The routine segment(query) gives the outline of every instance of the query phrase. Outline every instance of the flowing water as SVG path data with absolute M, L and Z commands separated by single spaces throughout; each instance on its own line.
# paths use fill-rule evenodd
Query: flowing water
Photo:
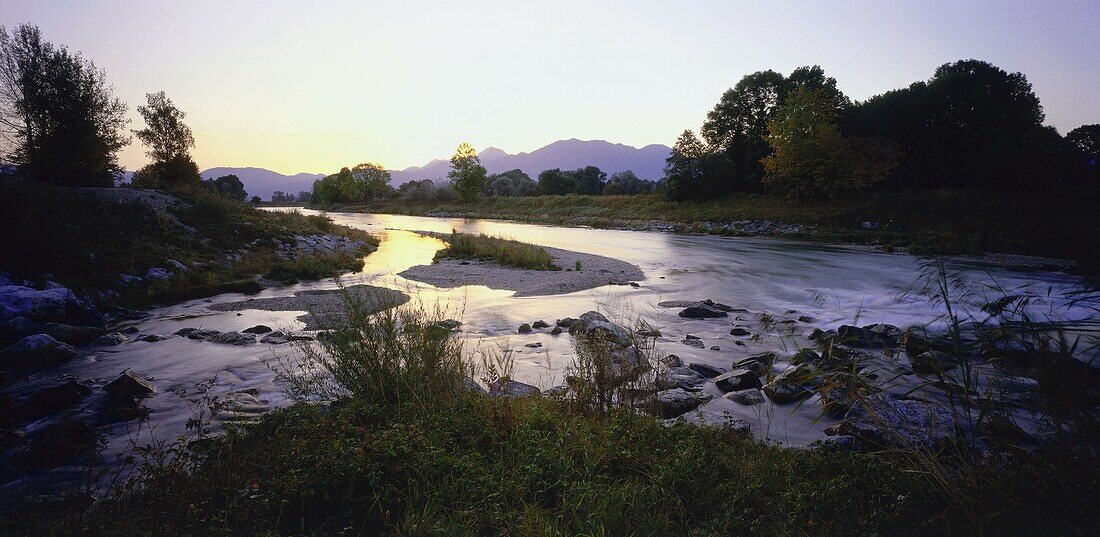
M 560 384 L 574 354 L 570 335 L 516 334 L 517 325 L 543 319 L 549 322 L 596 309 L 624 322 L 643 318 L 665 334 L 658 342 L 660 354 L 675 353 L 685 360 L 728 368 L 735 360 L 769 350 L 789 354 L 808 344 L 805 338 L 813 328 L 831 329 L 843 324 L 889 323 L 902 327 L 932 321 L 943 313 L 933 300 L 921 295 L 900 292 L 918 285 L 922 260 L 913 256 L 775 240 L 556 227 L 497 221 L 341 213 L 328 213 L 337 223 L 366 230 L 383 238 L 378 250 L 367 257 L 363 271 L 340 278 L 344 285 L 364 283 L 400 289 L 429 305 L 438 303 L 463 323 L 461 334 L 470 352 L 514 348 L 515 378 L 544 388 Z M 225 419 L 246 419 L 288 402 L 281 394 L 269 363 L 295 352 L 291 345 L 229 346 L 177 337 L 161 341 L 86 348 L 77 359 L 57 368 L 33 373 L 19 389 L 24 394 L 68 376 L 93 385 L 94 392 L 128 368 L 153 379 L 159 393 L 142 401 L 150 410 L 149 420 L 117 423 L 106 430 L 105 458 L 111 461 L 154 438 L 170 439 L 187 432 L 185 424 L 193 415 L 200 392 L 239 401 L 238 412 L 221 416 Z M 443 290 L 396 276 L 404 269 L 429 262 L 443 243 L 409 231 L 452 231 L 492 234 L 548 246 L 611 257 L 634 263 L 646 274 L 637 286 L 608 286 L 562 295 L 516 298 L 511 291 L 472 286 Z M 1023 271 L 953 262 L 949 267 L 987 297 L 1000 296 L 992 287 L 1044 297 L 1029 306 L 1036 316 L 1060 319 L 1092 339 L 1098 327 L 1092 310 L 1074 303 L 1080 279 L 1059 272 Z M 722 398 L 717 390 L 715 399 L 701 408 L 703 420 L 716 422 L 731 417 L 750 421 L 755 436 L 791 445 L 804 445 L 824 435 L 823 430 L 836 421 L 821 417 L 819 404 L 743 406 Z M 258 324 L 297 331 L 302 328 L 297 312 L 213 312 L 209 304 L 242 300 L 242 295 L 228 294 L 151 310 L 143 320 L 133 323 L 142 333 L 169 334 L 186 327 L 239 330 Z M 663 300 L 709 300 L 749 310 L 726 319 L 692 320 L 677 317 L 678 309 L 657 307 Z M 326 280 L 264 290 L 259 297 L 288 296 L 299 290 L 336 288 L 336 281 Z M 48 475 L 24 479 L 79 480 L 73 468 L 61 468 Z M 728 335 L 731 323 L 742 323 L 760 337 L 738 338 Z M 781 321 L 808 315 L 813 321 L 761 326 L 760 313 Z M 701 337 L 708 348 L 698 349 L 678 343 L 687 333 Z M 95 396 L 76 415 L 90 418 L 95 412 Z M 47 424 L 46 420 L 27 426 L 28 436 Z M 523 345 L 541 341 L 543 348 L 531 349 Z M 212 379 L 208 392 L 197 385 Z

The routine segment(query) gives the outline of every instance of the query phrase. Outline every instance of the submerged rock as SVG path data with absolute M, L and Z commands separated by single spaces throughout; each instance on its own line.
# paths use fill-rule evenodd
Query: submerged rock
M 809 366 L 804 364 L 789 370 L 777 376 L 763 388 L 769 399 L 778 404 L 785 404 L 797 401 L 811 396 L 818 383 L 813 377 L 813 373 Z
M 707 382 L 707 378 L 697 372 L 686 367 L 670 367 L 668 370 L 660 374 L 655 380 L 656 386 L 660 389 L 668 389 L 676 387 L 691 391 L 703 390 Z
M 751 335 L 750 331 L 742 327 L 733 327 L 728 333 L 733 336 L 742 337 Z
M 255 334 L 263 334 L 267 333 L 272 332 L 272 328 L 261 324 L 242 330 L 242 333 Z
M 78 460 L 90 461 L 95 458 L 98 437 L 91 425 L 81 421 L 68 421 L 49 425 L 37 434 L 33 436 L 23 457 L 24 461 L 33 468 L 52 468 Z
M 705 344 L 699 339 L 684 338 L 679 342 L 685 345 L 701 349 L 705 349 Z
M 697 306 L 692 306 L 685 308 L 678 313 L 678 316 L 684 318 L 695 319 L 722 318 L 729 316 L 726 312 L 706 306 L 701 305 Z
M 913 371 L 920 374 L 940 374 L 956 367 L 958 363 L 954 358 L 943 352 L 934 350 L 930 350 L 909 358 Z
M 45 334 L 36 334 L 24 338 L 17 343 L 0 351 L 0 365 L 13 366 L 42 366 L 51 365 L 67 361 L 73 358 L 77 352 L 75 348 L 67 344 L 60 342 Z
M 540 329 L 549 328 L 550 326 L 548 323 L 543 320 L 538 320 L 531 324 L 531 326 L 535 329 Z
M 724 397 L 729 400 L 736 402 L 742 405 L 751 406 L 757 405 L 763 403 L 765 399 L 762 393 L 759 389 L 754 388 L 750 389 L 728 392 Z
M 92 343 L 96 345 L 107 346 L 113 346 L 128 342 L 131 340 L 126 335 L 119 332 L 113 332 L 99 337 Z
M 255 344 L 256 340 L 255 335 L 251 334 L 244 334 L 233 331 L 225 332 L 207 338 L 208 341 L 215 343 L 235 345 L 239 346 Z
M 518 333 L 523 334 L 532 332 L 532 328 L 530 324 L 524 323 L 519 326 L 517 330 Z
M 273 331 L 261 338 L 260 343 L 269 345 L 284 344 L 290 341 L 290 339 L 286 334 L 281 331 Z

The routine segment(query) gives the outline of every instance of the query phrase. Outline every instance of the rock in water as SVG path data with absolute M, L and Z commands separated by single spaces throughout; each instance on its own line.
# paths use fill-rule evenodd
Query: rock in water
M 659 412 L 661 417 L 666 419 L 678 417 L 697 408 L 709 399 L 709 395 L 698 396 L 693 393 L 680 388 L 666 390 L 656 393 L 656 400 Z
M 914 356 L 911 356 L 910 361 L 914 372 L 922 374 L 940 374 L 956 367 L 957 363 L 955 359 L 943 352 L 934 350 L 930 350 Z
M 74 406 L 91 393 L 90 389 L 85 386 L 74 381 L 70 381 L 63 384 L 49 387 L 39 390 L 27 399 L 20 408 L 21 418 L 27 420 L 33 420 Z
M 290 341 L 290 339 L 286 334 L 281 331 L 274 331 L 261 338 L 260 343 L 269 345 L 284 344 Z
M 705 348 L 705 344 L 699 339 L 695 339 L 685 338 L 680 341 L 682 344 L 701 349 Z
M 752 388 L 754 389 L 749 389 L 727 393 L 724 397 L 730 400 L 746 406 L 751 406 L 763 403 L 765 400 L 763 395 L 759 389 Z
M 701 390 L 706 386 L 707 378 L 700 374 L 686 367 L 670 367 L 667 371 L 657 377 L 655 383 L 659 389 L 669 389 L 675 387 L 691 391 L 696 391 Z
M 811 367 L 804 364 L 782 373 L 762 388 L 769 398 L 777 404 L 787 404 L 813 395 L 813 390 L 819 381 L 814 379 Z
M 36 334 L 24 338 L 17 343 L 0 351 L 0 365 L 13 366 L 45 366 L 68 361 L 76 355 L 76 349 L 69 345 L 58 341 L 46 334 Z
M 670 368 L 677 367 L 683 367 L 684 363 L 682 359 L 678 356 L 674 354 L 670 354 L 665 357 L 661 359 L 661 363 Z
M 532 328 L 530 324 L 524 323 L 519 326 L 517 330 L 518 333 L 523 334 L 532 332 Z
M 705 364 L 692 362 L 686 366 L 690 369 L 709 379 L 712 379 L 726 372 L 724 368 L 712 366 Z
M 130 340 L 127 336 L 119 332 L 113 332 L 99 337 L 92 343 L 96 345 L 107 346 L 113 346 L 129 342 Z
M 733 336 L 743 337 L 751 335 L 750 331 L 742 327 L 735 327 L 730 330 L 729 334 Z
M 759 378 L 751 371 L 747 369 L 737 369 L 721 374 L 713 379 L 717 387 L 724 392 L 736 391 L 762 387 Z
M 224 332 L 208 338 L 210 342 L 226 344 L 241 346 L 254 344 L 256 341 L 254 334 L 243 334 L 233 331 L 228 332 Z
M 242 330 L 242 333 L 255 334 L 263 334 L 267 333 L 272 332 L 272 328 L 261 324 Z
M 146 396 L 155 393 L 155 389 L 152 383 L 128 369 L 115 379 L 103 387 L 103 391 L 115 398 L 133 398 Z
M 531 324 L 531 326 L 535 329 L 541 329 L 548 328 L 550 325 L 546 322 L 543 320 L 538 320 Z
M 942 406 L 921 401 L 898 399 L 883 395 L 874 395 L 855 401 L 847 415 L 837 428 L 838 434 L 854 436 L 864 442 L 885 447 L 936 447 L 954 437 L 954 424 L 950 411 Z
M 692 306 L 685 308 L 678 313 L 678 316 L 685 318 L 694 319 L 723 318 L 729 315 L 725 312 L 708 306 L 700 305 L 698 306 Z
M 27 463 L 31 466 L 37 468 L 53 468 L 80 459 L 89 461 L 94 458 L 98 437 L 94 430 L 89 424 L 79 421 L 68 421 L 47 426 L 32 438 L 24 456 Z

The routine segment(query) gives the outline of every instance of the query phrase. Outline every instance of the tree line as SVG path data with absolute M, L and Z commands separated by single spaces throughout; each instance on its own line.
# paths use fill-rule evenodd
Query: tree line
M 1026 77 L 978 60 L 964 60 L 939 66 L 930 78 L 856 103 L 843 94 L 820 66 L 800 67 L 787 76 L 768 69 L 747 75 L 721 96 L 700 129 L 701 138 L 690 130 L 681 133 L 666 163 L 667 194 L 674 199 L 713 198 L 741 192 L 769 192 L 792 197 L 834 197 L 873 187 L 896 190 L 999 188 L 1018 190 L 1095 184 L 1099 173 L 1100 125 L 1084 125 L 1062 136 L 1052 127 L 1045 126 L 1043 108 Z
M 243 184 L 234 174 L 204 181 L 189 151 L 195 146 L 192 131 L 183 121 L 186 115 L 162 91 L 146 94 L 147 103 L 136 108 L 145 123 L 145 128 L 128 131 L 127 105 L 115 96 L 103 70 L 79 54 L 46 41 L 37 26 L 22 24 L 9 31 L 0 26 L 0 158 L 14 166 L 14 175 L 32 183 L 72 187 L 114 187 L 124 174 L 117 160 L 117 152 L 131 142 L 131 134 L 148 148 L 149 164 L 134 172 L 130 185 L 139 188 L 159 188 L 180 191 L 206 190 L 243 203 L 247 197 Z

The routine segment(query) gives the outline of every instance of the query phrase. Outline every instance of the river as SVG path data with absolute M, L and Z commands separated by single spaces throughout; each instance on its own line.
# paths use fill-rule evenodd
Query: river
M 514 349 L 515 378 L 544 388 L 560 384 L 574 354 L 570 335 L 516 334 L 518 325 L 542 319 L 549 321 L 597 309 L 618 320 L 644 319 L 665 334 L 658 342 L 662 354 L 675 353 L 685 360 L 728 368 L 736 359 L 770 350 L 789 355 L 808 342 L 804 337 L 814 328 L 834 328 L 842 324 L 888 323 L 902 327 L 932 321 L 942 315 L 942 306 L 926 296 L 902 292 L 919 284 L 922 260 L 909 255 L 777 240 L 557 227 L 497 221 L 328 212 L 335 222 L 377 234 L 383 240 L 378 250 L 367 257 L 363 271 L 341 277 L 343 285 L 366 283 L 399 289 L 430 305 L 438 304 L 463 323 L 461 334 L 470 353 L 502 348 Z M 128 368 L 153 379 L 159 393 L 143 401 L 150 410 L 149 420 L 116 423 L 106 430 L 105 459 L 116 462 L 134 446 L 187 433 L 185 425 L 193 415 L 200 393 L 238 399 L 242 410 L 220 416 L 226 419 L 247 419 L 286 403 L 269 365 L 295 352 L 292 345 L 230 346 L 176 337 L 161 341 L 85 348 L 77 358 L 58 368 L 33 374 L 24 388 L 29 392 L 68 376 L 94 385 L 93 392 Z M 542 245 L 612 257 L 634 263 L 646 274 L 637 286 L 607 286 L 564 295 L 516 298 L 511 291 L 474 287 L 439 289 L 396 276 L 403 269 L 430 262 L 442 243 L 409 230 L 448 232 L 453 230 L 504 236 Z M 979 303 L 1004 291 L 1042 296 L 1028 306 L 1033 315 L 1065 322 L 1072 332 L 1094 339 L 1097 327 L 1094 311 L 1078 303 L 1079 278 L 1058 272 L 1016 270 L 956 262 L 948 264 L 952 273 L 968 281 Z M 717 422 L 730 417 L 750 421 L 754 436 L 798 447 L 824 436 L 823 430 L 836 421 L 821 416 L 818 404 L 742 406 L 715 393 L 715 400 L 701 407 L 703 420 Z M 184 327 L 241 330 L 260 323 L 293 331 L 302 329 L 296 312 L 245 311 L 241 313 L 210 311 L 209 304 L 241 300 L 242 295 L 228 294 L 150 310 L 147 317 L 132 324 L 142 333 L 171 334 Z M 691 320 L 676 316 L 678 309 L 657 307 L 662 300 L 700 300 L 709 298 L 751 312 L 730 314 L 743 319 Z M 287 296 L 299 290 L 335 288 L 334 279 L 267 289 L 259 297 Z M 780 320 L 808 316 L 812 321 L 762 328 L 758 322 L 761 312 Z M 742 322 L 761 337 L 736 338 L 728 334 L 731 322 Z M 701 337 L 708 348 L 698 349 L 678 343 L 686 333 Z M 53 480 L 79 480 L 72 468 L 54 470 Z M 93 421 L 93 404 L 78 412 Z M 525 348 L 524 344 L 542 342 L 540 349 Z M 28 436 L 45 423 L 30 424 Z M 209 389 L 198 386 L 210 379 Z

